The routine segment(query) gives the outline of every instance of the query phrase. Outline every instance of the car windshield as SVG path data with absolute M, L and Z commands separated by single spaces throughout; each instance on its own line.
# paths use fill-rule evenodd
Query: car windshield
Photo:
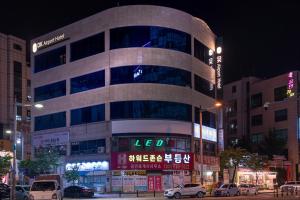
M 241 184 L 240 187 L 244 188 L 248 188 L 248 185 L 244 184 Z
M 34 182 L 31 188 L 31 191 L 51 191 L 55 190 L 55 186 L 54 182 Z
M 229 185 L 227 184 L 225 184 L 220 187 L 221 188 L 228 188 Z
M 23 187 L 25 191 L 29 191 L 30 190 L 30 186 L 25 186 Z

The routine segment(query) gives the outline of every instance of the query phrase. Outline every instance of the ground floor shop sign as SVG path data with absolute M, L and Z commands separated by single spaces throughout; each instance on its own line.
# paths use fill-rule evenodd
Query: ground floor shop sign
M 148 176 L 148 192 L 157 191 L 162 191 L 163 187 L 162 189 L 162 177 L 160 176 Z
M 173 153 L 159 152 L 148 153 L 140 152 L 127 152 L 125 153 L 113 152 L 111 156 L 111 169 L 114 170 L 193 170 L 194 158 L 193 159 L 194 153 L 179 153 L 171 152 Z

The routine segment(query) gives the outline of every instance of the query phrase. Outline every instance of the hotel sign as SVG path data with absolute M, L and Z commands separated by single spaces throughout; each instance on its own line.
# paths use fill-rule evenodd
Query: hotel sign
M 193 163 L 194 159 L 192 153 L 179 153 L 172 152 L 168 153 L 164 152 L 151 152 L 147 153 L 143 152 L 129 152 L 123 153 L 113 152 L 111 157 L 112 161 L 111 162 L 112 170 L 193 170 Z
M 289 72 L 288 75 L 288 83 L 287 92 L 287 96 L 290 97 L 294 96 L 296 94 L 293 92 L 294 84 L 294 79 L 293 72 Z
M 69 38 L 66 38 L 64 33 L 61 34 L 56 36 L 50 39 L 33 43 L 32 48 L 32 52 L 35 53 L 40 49 L 42 49 L 50 46 L 63 41 Z

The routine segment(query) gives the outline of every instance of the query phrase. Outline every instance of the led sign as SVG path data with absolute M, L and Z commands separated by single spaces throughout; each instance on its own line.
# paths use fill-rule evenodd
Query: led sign
M 141 139 L 136 139 L 135 143 L 134 144 L 135 147 L 141 147 L 144 143 L 144 146 L 149 147 L 153 146 L 158 147 L 162 147 L 164 144 L 165 143 L 163 139 L 157 139 L 154 143 L 154 140 L 152 139 L 144 139 L 144 142 L 142 143 Z
M 56 36 L 50 39 L 34 43 L 33 42 L 32 48 L 32 52 L 35 53 L 40 49 L 48 47 L 57 43 L 65 40 L 69 38 L 65 38 L 65 34 L 63 33 L 61 34 Z
M 291 97 L 295 95 L 296 94 L 292 91 L 294 87 L 294 81 L 293 72 L 289 72 L 288 75 L 288 80 L 287 95 L 289 97 Z

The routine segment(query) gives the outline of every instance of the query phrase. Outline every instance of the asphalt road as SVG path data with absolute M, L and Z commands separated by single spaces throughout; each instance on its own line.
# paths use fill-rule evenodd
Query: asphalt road
M 299 200 L 300 198 L 300 194 L 298 195 L 292 195 L 286 196 L 286 194 L 284 194 L 284 196 L 279 195 L 274 197 L 274 193 L 263 193 L 255 196 L 253 195 L 249 196 L 245 196 L 225 197 L 204 197 L 203 200 L 229 200 L 233 199 L 238 200 L 248 200 L 246 199 L 253 200 L 255 199 L 260 200 L 276 200 L 276 199 L 280 200 L 284 199 L 285 200 Z M 135 199 L 148 200 L 164 200 L 167 198 L 165 198 L 161 196 L 163 195 L 159 194 L 155 197 L 147 195 L 145 195 L 142 197 L 136 197 L 136 195 L 132 194 L 123 194 L 123 196 L 119 197 L 118 195 L 114 194 L 105 194 L 101 195 L 96 195 L 95 197 L 91 198 L 81 198 L 81 200 L 93 200 L 97 199 L 106 200 L 112 200 L 125 199 L 131 200 Z M 196 198 L 191 198 L 187 197 L 185 198 L 181 198 L 185 200 L 194 199 L 198 199 Z M 71 200 L 71 198 L 64 198 L 64 200 Z

